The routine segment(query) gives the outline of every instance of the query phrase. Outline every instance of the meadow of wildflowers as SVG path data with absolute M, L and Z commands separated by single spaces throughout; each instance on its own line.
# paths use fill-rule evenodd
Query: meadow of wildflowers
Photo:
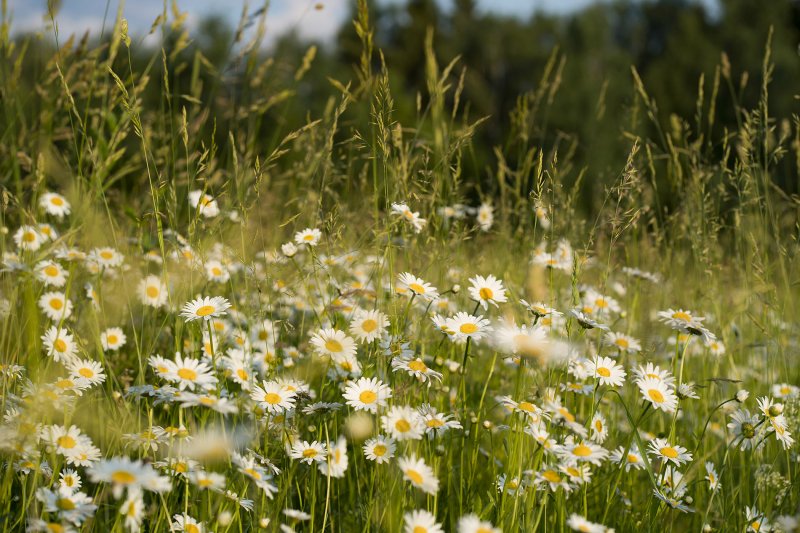
M 692 157 L 690 137 L 676 137 L 665 147 L 644 138 L 629 138 L 629 161 L 591 219 L 582 216 L 558 169 L 569 161 L 533 146 L 514 168 L 498 172 L 499 195 L 473 195 L 462 186 L 458 166 L 475 125 L 457 120 L 457 79 L 430 60 L 430 110 L 416 126 L 393 123 L 387 76 L 361 64 L 360 87 L 343 87 L 324 116 L 299 125 L 267 151 L 255 141 L 261 130 L 250 114 L 233 110 L 227 144 L 219 147 L 203 128 L 209 118 L 197 95 L 180 102 L 164 88 L 169 109 L 144 109 L 139 96 L 152 78 L 113 68 L 131 45 L 120 19 L 108 50 L 63 48 L 44 75 L 37 109 L 59 123 L 33 133 L 22 127 L 32 119 L 5 100 L 3 116 L 19 132 L 3 154 L 0 295 L 0 459 L 0 526 L 5 531 L 382 531 L 406 533 L 528 531 L 797 531 L 800 518 L 796 434 L 799 426 L 797 201 L 770 187 L 771 161 L 799 154 L 794 134 L 778 133 L 762 109 L 749 112 L 721 162 Z M 673 186 L 685 201 L 668 217 L 651 207 L 654 172 L 680 173 Z M 339 120 L 359 99 L 372 106 L 372 115 L 338 138 Z M 370 47 L 368 17 L 359 18 L 366 51 Z M 265 83 L 265 74 L 253 66 L 253 86 Z M 642 110 L 653 105 L 639 84 Z M 6 41 L 3 60 L 19 55 Z M 253 110 L 265 103 L 254 92 Z

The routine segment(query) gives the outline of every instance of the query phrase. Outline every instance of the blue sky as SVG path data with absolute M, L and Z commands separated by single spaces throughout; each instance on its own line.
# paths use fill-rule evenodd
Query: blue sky
M 331 39 L 340 25 L 347 20 L 350 5 L 356 0 L 271 0 L 267 21 L 268 41 L 291 29 L 298 31 L 301 36 L 322 40 Z M 103 17 L 107 4 L 107 0 L 62 0 L 61 9 L 56 19 L 60 34 L 81 33 L 87 30 L 97 34 L 103 26 Z M 601 0 L 478 0 L 479 9 L 499 14 L 527 17 L 537 10 L 558 13 L 564 13 L 576 10 Z M 221 14 L 233 23 L 237 22 L 246 0 L 178 0 L 178 6 L 189 15 L 189 23 L 194 24 L 207 14 Z M 17 31 L 33 31 L 45 28 L 46 0 L 10 0 L 9 7 L 14 19 L 13 29 Z M 132 33 L 144 34 L 148 31 L 153 21 L 163 9 L 164 0 L 133 0 L 124 3 L 123 11 Z M 112 24 L 119 4 L 119 0 L 110 0 L 107 25 Z M 253 0 L 248 3 L 251 11 L 261 6 L 263 2 Z M 452 6 L 452 0 L 439 0 L 443 7 Z M 404 0 L 380 0 L 386 3 L 402 3 Z M 712 6 L 716 0 L 697 0 Z M 315 4 L 322 4 L 323 10 L 314 9 Z

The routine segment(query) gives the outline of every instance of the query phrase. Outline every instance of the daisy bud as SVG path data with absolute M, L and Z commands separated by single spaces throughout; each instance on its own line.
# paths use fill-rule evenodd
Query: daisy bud
M 461 288 L 459 284 L 455 284 L 452 288 L 451 290 L 453 294 L 457 294 L 460 290 Z
M 290 258 L 294 256 L 298 251 L 296 246 L 292 242 L 287 242 L 281 246 L 281 251 L 285 256 Z
M 0 227 L 0 233 L 4 234 L 2 235 L 7 235 L 9 232 L 9 228 L 5 226 L 1 226 L 3 227 Z
M 770 417 L 776 417 L 782 414 L 784 408 L 783 404 L 774 404 L 768 409 Z
M 232 519 L 232 513 L 229 511 L 224 511 L 219 514 L 217 520 L 218 524 L 223 527 L 227 527 L 231 523 Z
M 270 523 L 270 519 L 265 517 L 259 520 L 259 527 L 266 529 L 268 527 Z
M 746 401 L 749 396 L 749 392 L 748 391 L 743 389 L 744 390 L 739 390 L 736 394 L 735 398 L 737 402 L 742 403 Z
M 484 420 L 483 423 L 484 428 L 486 429 L 490 429 L 492 425 L 491 421 L 487 420 Z
M 345 432 L 352 441 L 362 441 L 372 434 L 374 427 L 373 421 L 371 416 L 364 412 L 359 412 L 348 417 L 345 423 Z

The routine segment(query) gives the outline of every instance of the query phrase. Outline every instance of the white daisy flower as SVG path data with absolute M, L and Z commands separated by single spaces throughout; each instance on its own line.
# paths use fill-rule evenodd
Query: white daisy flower
M 383 430 L 392 436 L 397 441 L 421 439 L 425 430 L 425 426 L 422 418 L 416 410 L 408 406 L 392 406 L 385 415 L 381 416 L 381 422 Z
M 113 327 L 107 329 L 101 333 L 100 339 L 104 350 L 107 351 L 118 351 L 121 347 L 125 345 L 127 339 L 122 329 L 117 327 Z
M 442 526 L 436 520 L 436 516 L 425 510 L 416 510 L 405 513 L 403 517 L 404 527 L 404 533 L 444 533 Z
M 230 302 L 222 297 L 216 296 L 214 297 L 201 297 L 186 303 L 183 307 L 180 314 L 188 322 L 200 319 L 206 321 L 226 315 L 228 310 L 231 306 Z
M 394 440 L 390 437 L 379 436 L 370 439 L 366 441 L 363 447 L 363 452 L 368 460 L 381 464 L 389 462 L 394 456 L 396 445 Z
M 410 292 L 415 295 L 427 300 L 435 300 L 439 295 L 438 290 L 434 287 L 420 278 L 418 278 L 407 272 L 399 274 L 398 284 L 396 290 L 397 292 L 402 294 Z
M 72 302 L 65 297 L 64 293 L 58 292 L 48 292 L 43 294 L 38 300 L 38 304 L 43 313 L 54 322 L 59 322 L 68 318 L 71 316 L 73 307 Z
M 295 404 L 296 392 L 288 389 L 284 386 L 275 381 L 263 381 L 261 386 L 256 385 L 250 394 L 250 398 L 257 402 L 260 407 L 271 414 L 279 414 L 283 412 L 294 408 Z
M 316 228 L 307 228 L 303 230 L 296 233 L 294 237 L 295 243 L 299 245 L 306 245 L 310 247 L 314 247 L 318 245 L 321 239 L 322 234 L 320 230 Z
M 650 402 L 655 409 L 659 409 L 669 413 L 673 412 L 677 409 L 678 403 L 678 399 L 676 395 L 666 382 L 658 378 L 648 377 L 636 382 L 644 399 Z
M 385 384 L 376 378 L 362 378 L 356 381 L 348 383 L 343 394 L 347 404 L 357 410 L 362 410 L 373 413 L 377 413 L 378 408 L 386 405 L 388 400 L 392 395 L 391 389 Z
M 62 195 L 52 192 L 46 192 L 40 197 L 39 202 L 40 207 L 45 210 L 49 214 L 55 216 L 60 219 L 67 215 L 69 215 L 71 210 L 71 205 Z
M 65 329 L 55 326 L 51 326 L 41 338 L 44 345 L 46 354 L 52 357 L 57 362 L 69 362 L 76 356 L 77 350 L 77 345 L 72 334 Z
M 46 238 L 46 237 L 42 235 L 36 227 L 28 225 L 22 225 L 15 233 L 13 238 L 18 248 L 25 251 L 37 251 L 42 245 Z
M 423 460 L 413 455 L 406 457 L 398 458 L 398 465 L 402 472 L 405 480 L 410 481 L 413 486 L 428 494 L 436 494 L 439 489 L 439 481 L 430 467 Z
M 324 445 L 317 441 L 310 442 L 297 440 L 293 445 L 288 456 L 293 459 L 297 459 L 305 463 L 310 465 L 315 462 L 324 462 L 326 458 L 327 453 Z
M 402 218 L 410 223 L 414 229 L 415 233 L 420 233 L 425 226 L 427 222 L 426 220 L 420 217 L 418 212 L 412 212 L 410 208 L 404 203 L 393 203 L 391 207 L 393 214 L 401 216 Z
M 616 387 L 622 386 L 624 384 L 626 373 L 623 367 L 617 364 L 612 358 L 598 356 L 588 363 L 587 368 L 591 375 L 599 380 L 600 384 Z
M 63 287 L 66 283 L 67 273 L 63 267 L 57 262 L 50 260 L 39 261 L 34 268 L 36 278 L 41 281 L 46 285 L 57 287 Z
M 322 329 L 313 335 L 310 342 L 320 356 L 329 356 L 335 359 L 350 356 L 355 356 L 356 352 L 356 342 L 344 332 L 340 330 L 332 329 Z
M 202 192 L 201 190 L 195 190 L 188 193 L 188 200 L 191 207 L 197 211 L 201 215 L 206 218 L 212 218 L 217 216 L 220 212 L 220 211 L 217 201 L 211 196 Z
M 165 305 L 167 301 L 168 295 L 167 287 L 159 277 L 154 275 L 149 275 L 140 282 L 138 288 L 139 298 L 143 305 L 159 308 Z
M 484 310 L 488 309 L 489 302 L 497 308 L 499 303 L 504 303 L 507 301 L 506 292 L 502 280 L 497 279 L 494 275 L 489 275 L 488 277 L 476 276 L 470 279 L 471 286 L 468 290 L 471 298 L 475 301 L 480 303 Z
M 377 310 L 359 310 L 354 315 L 350 322 L 349 329 L 350 333 L 359 341 L 368 343 L 380 338 L 383 336 L 387 328 L 391 325 L 387 316 L 383 313 Z

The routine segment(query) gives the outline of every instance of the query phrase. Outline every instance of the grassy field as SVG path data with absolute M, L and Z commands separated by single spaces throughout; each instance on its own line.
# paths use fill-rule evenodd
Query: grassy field
M 537 90 L 520 97 L 508 146 L 497 148 L 490 191 L 462 171 L 481 120 L 466 114 L 457 62 L 438 65 L 430 45 L 426 70 L 429 92 L 418 97 L 417 122 L 400 124 L 394 116 L 390 77 L 373 45 L 369 15 L 363 5 L 355 24 L 362 41 L 362 61 L 337 82 L 323 114 L 292 124 L 279 120 L 314 61 L 313 47 L 297 65 L 262 58 L 263 18 L 249 41 L 238 42 L 235 72 L 217 72 L 198 54 L 183 56 L 188 40 L 181 12 L 166 13 L 153 27 L 177 37 L 169 50 L 154 50 L 147 65 L 133 65 L 131 50 L 142 46 L 120 17 L 102 45 L 60 36 L 49 58 L 27 56 L 29 41 L 0 36 L 0 173 L 1 197 L 0 344 L 3 420 L 0 429 L 0 527 L 5 531 L 403 531 L 409 533 L 523 531 L 796 531 L 800 501 L 796 433 L 800 427 L 798 326 L 800 201 L 773 184 L 776 165 L 800 164 L 799 120 L 769 115 L 770 48 L 767 36 L 758 107 L 737 109 L 738 130 L 715 129 L 716 94 L 738 86 L 724 61 L 698 101 L 696 121 L 663 121 L 634 69 L 633 123 L 619 123 L 619 149 L 628 159 L 608 187 L 574 164 L 572 149 L 543 148 L 531 136 L 558 90 L 556 58 Z M 275 85 L 275 68 L 296 85 Z M 589 192 L 591 209 L 578 205 Z

